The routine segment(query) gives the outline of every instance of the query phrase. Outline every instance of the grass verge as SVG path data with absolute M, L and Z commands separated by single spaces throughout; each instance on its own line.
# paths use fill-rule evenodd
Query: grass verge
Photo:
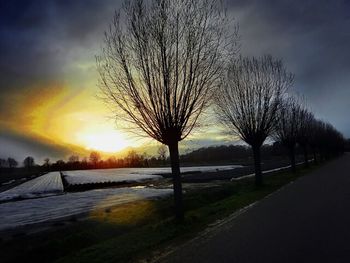
M 305 175 L 317 167 L 308 168 L 302 168 L 295 174 L 285 171 L 267 175 L 264 179 L 265 185 L 260 188 L 255 188 L 253 178 L 249 178 L 234 182 L 225 182 L 211 188 L 199 189 L 187 191 L 184 196 L 186 215 L 185 223 L 181 225 L 176 224 L 172 219 L 173 201 L 170 197 L 165 199 L 140 201 L 116 207 L 94 211 L 89 215 L 88 219 L 76 221 L 64 226 L 59 225 L 48 231 L 33 235 L 24 236 L 7 241 L 0 241 L 0 252 L 3 262 L 93 262 L 131 262 L 139 259 L 152 257 L 154 251 L 160 251 L 170 246 L 176 246 L 193 237 L 211 224 L 226 217 L 236 211 L 262 198 L 299 177 Z

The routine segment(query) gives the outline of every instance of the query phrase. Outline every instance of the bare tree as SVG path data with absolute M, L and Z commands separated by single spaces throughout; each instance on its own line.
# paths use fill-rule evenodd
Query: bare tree
M 71 163 L 78 163 L 79 161 L 79 156 L 77 155 L 71 155 L 70 157 L 69 155 L 68 162 Z
M 297 140 L 298 144 L 302 147 L 304 156 L 304 162 L 306 167 L 308 167 L 308 148 L 311 136 L 312 136 L 312 125 L 314 117 L 312 113 L 304 106 L 305 107 L 301 109 L 299 114 L 300 124 Z
M 45 158 L 44 161 L 44 165 L 47 167 L 49 167 L 50 163 L 50 159 L 49 158 Z
M 278 120 L 276 124 L 276 129 L 274 134 L 274 138 L 279 141 L 287 148 L 289 155 L 291 163 L 291 169 L 294 173 L 296 171 L 295 156 L 295 150 L 298 136 L 300 131 L 301 123 L 301 114 L 302 110 L 300 105 L 298 101 L 293 97 L 289 97 L 284 100 L 279 108 L 278 115 Z
M 48 171 L 50 170 L 50 159 L 49 158 L 45 158 L 44 161 L 43 167 L 44 166 L 47 172 Z
M 26 168 L 30 168 L 34 166 L 35 164 L 34 158 L 30 156 L 29 156 L 25 158 L 23 162 L 23 163 Z
M 9 167 L 10 168 L 12 169 L 13 168 L 17 167 L 18 163 L 14 158 L 9 157 L 7 160 Z
M 260 148 L 266 138 L 272 134 L 276 126 L 277 118 L 277 111 L 287 88 L 290 86 L 293 80 L 293 75 L 287 72 L 281 61 L 273 59 L 271 56 L 264 56 L 260 58 L 239 58 L 228 66 L 227 74 L 224 78 L 221 87 L 217 90 L 215 98 L 217 115 L 222 124 L 228 128 L 228 132 L 238 135 L 241 139 L 251 146 L 254 154 L 255 174 L 255 181 L 258 186 L 262 184 Z
M 161 159 L 162 164 L 165 164 L 166 159 L 167 155 L 167 150 L 165 145 L 162 145 L 158 147 L 158 154 L 160 161 Z
M 317 129 L 317 141 L 316 143 L 319 150 L 319 154 L 320 156 L 319 160 L 322 161 L 326 160 L 331 157 L 336 156 L 343 153 L 344 152 L 345 140 L 342 134 L 338 131 L 329 123 L 322 121 L 318 120 L 317 123 L 318 128 Z
M 227 20 L 221 5 L 221 1 L 215 0 L 194 1 L 190 0 L 133 0 L 127 1 L 123 10 L 115 15 L 113 22 L 105 35 L 105 45 L 102 56 L 97 58 L 97 63 L 100 75 L 100 85 L 103 96 L 106 100 L 116 111 L 117 118 L 124 120 L 130 127 L 137 127 L 133 131 L 138 131 L 168 146 L 170 155 L 173 178 L 174 196 L 176 217 L 179 221 L 183 220 L 182 190 L 179 161 L 178 142 L 187 137 L 198 123 L 198 119 L 203 111 L 208 106 L 211 91 L 217 84 L 222 68 L 223 51 L 227 51 L 229 40 L 234 39 L 232 35 L 227 34 Z
M 101 159 L 101 156 L 99 152 L 95 151 L 94 151 L 90 153 L 89 159 L 91 163 L 92 163 L 95 168 L 97 168 L 97 165 Z
M 2 159 L 1 157 L 0 162 L 0 168 L 4 168 L 4 167 L 8 166 L 8 163 L 6 159 Z
M 310 134 L 309 145 L 312 151 L 313 155 L 314 163 L 317 163 L 318 161 L 317 152 L 319 152 L 320 148 L 320 142 L 322 139 L 322 134 L 323 128 L 322 130 L 323 124 L 323 123 L 315 118 L 314 117 L 311 121 L 310 126 Z
M 141 165 L 141 156 L 134 150 L 130 150 L 127 154 L 127 156 L 125 158 L 127 161 L 129 167 L 140 167 Z

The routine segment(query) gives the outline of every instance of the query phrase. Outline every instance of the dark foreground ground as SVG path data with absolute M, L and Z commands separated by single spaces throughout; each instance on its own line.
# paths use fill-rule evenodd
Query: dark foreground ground
M 322 167 L 288 185 L 259 202 L 236 217 L 222 225 L 209 235 L 205 235 L 190 242 L 158 261 L 161 262 L 250 262 L 350 262 L 350 153 L 328 163 Z

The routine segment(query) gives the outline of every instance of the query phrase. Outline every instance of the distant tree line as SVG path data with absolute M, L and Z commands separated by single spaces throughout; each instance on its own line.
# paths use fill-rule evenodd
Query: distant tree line
M 195 165 L 202 164 L 206 165 L 210 164 L 214 165 L 223 164 L 234 164 L 251 165 L 252 162 L 251 157 L 251 150 L 249 146 L 243 145 L 222 145 L 216 146 L 204 147 L 197 149 L 181 156 L 180 158 L 182 163 Z M 271 144 L 266 144 L 262 146 L 261 151 L 262 155 L 265 159 L 280 158 L 285 158 L 286 152 L 285 148 L 278 142 L 275 142 Z M 297 151 L 300 155 L 301 149 L 298 147 Z
M 13 169 L 18 167 L 19 165 L 19 163 L 14 158 L 10 157 L 9 157 L 6 159 L 0 158 L 0 168 L 6 168 Z M 27 156 L 23 161 L 23 167 L 29 168 L 35 166 L 34 158 L 30 156 Z
M 102 159 L 101 154 L 96 151 L 90 153 L 89 157 L 82 157 L 74 154 L 68 157 L 66 161 L 61 159 L 53 162 L 48 158 L 45 158 L 43 164 L 41 165 L 36 164 L 33 157 L 29 156 L 24 159 L 20 168 L 18 163 L 15 159 L 10 157 L 7 159 L 0 159 L 0 171 L 3 172 L 10 173 L 16 170 L 23 170 L 26 174 L 35 171 L 40 171 L 45 172 L 52 171 L 73 170 L 96 169 L 140 167 L 156 167 L 169 165 L 169 159 L 167 149 L 160 145 L 158 152 L 158 156 L 150 156 L 145 153 L 139 154 L 133 150 L 128 152 L 126 156 L 122 158 L 118 158 L 111 156 L 106 159 Z

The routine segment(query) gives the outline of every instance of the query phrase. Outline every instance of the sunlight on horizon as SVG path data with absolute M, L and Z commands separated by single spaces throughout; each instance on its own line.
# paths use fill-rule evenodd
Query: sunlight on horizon
M 116 152 L 124 149 L 132 145 L 128 141 L 122 133 L 115 130 L 100 131 L 92 129 L 93 130 L 88 130 L 78 133 L 77 137 L 80 143 L 88 150 L 95 150 L 110 153 Z

